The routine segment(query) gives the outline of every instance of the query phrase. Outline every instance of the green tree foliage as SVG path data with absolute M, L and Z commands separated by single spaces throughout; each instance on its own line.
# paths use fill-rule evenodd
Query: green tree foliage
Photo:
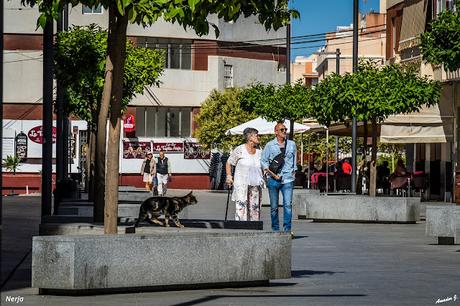
M 103 92 L 104 82 L 105 65 L 107 50 L 107 32 L 98 26 L 93 24 L 88 26 L 76 26 L 68 31 L 60 32 L 57 36 L 57 42 L 55 46 L 55 61 L 56 65 L 55 72 L 56 78 L 60 80 L 66 90 L 66 113 L 75 115 L 84 120 L 95 130 L 97 121 L 97 113 Z M 164 62 L 164 55 L 162 51 L 139 47 L 135 47 L 132 42 L 128 40 L 127 45 L 126 68 L 124 72 L 123 89 L 123 109 L 125 109 L 131 99 L 137 94 L 142 94 L 145 86 L 159 85 L 159 78 L 163 70 Z
M 429 30 L 421 34 L 421 52 L 424 60 L 436 65 L 440 65 L 443 64 L 446 71 L 454 71 L 460 68 L 460 1 L 456 1 L 457 11 L 445 11 L 439 14 L 429 25 Z
M 348 123 L 355 116 L 360 121 L 372 121 L 381 122 L 390 115 L 417 111 L 424 105 L 430 106 L 438 103 L 440 96 L 440 83 L 420 76 L 412 69 L 405 70 L 399 65 L 390 65 L 379 68 L 371 63 L 366 63 L 361 65 L 357 73 L 341 75 L 331 74 L 315 87 L 313 92 L 312 107 L 313 116 L 317 119 L 319 123 L 328 126 L 334 122 Z
M 310 104 L 311 92 L 310 88 L 304 86 L 300 83 L 296 83 L 295 85 L 288 84 L 276 86 L 272 84 L 265 85 L 258 83 L 244 89 L 240 96 L 240 101 L 243 108 L 248 111 L 251 111 L 269 121 L 284 121 L 286 118 L 295 121 L 310 116 Z
M 208 34 L 211 26 L 216 31 L 216 35 L 219 35 L 219 30 L 217 26 L 208 20 L 208 16 L 214 14 L 228 22 L 235 21 L 241 16 L 248 17 L 252 15 L 257 15 L 259 22 L 265 26 L 266 30 L 277 29 L 284 25 L 286 25 L 290 18 L 299 18 L 299 13 L 295 10 L 288 8 L 288 0 L 269 1 L 221 0 L 108 0 L 22 0 L 22 3 L 33 6 L 38 5 L 41 14 L 37 22 L 38 26 L 44 27 L 48 20 L 57 19 L 64 5 L 69 4 L 73 6 L 80 4 L 91 7 L 95 7 L 101 5 L 106 9 L 114 9 L 119 16 L 128 16 L 127 21 L 144 26 L 148 26 L 156 22 L 159 18 L 163 18 L 167 22 L 177 23 L 184 27 L 184 29 L 193 28 L 198 35 L 203 35 Z
M 252 112 L 269 121 L 278 121 L 291 120 L 290 133 L 290 138 L 293 139 L 293 126 L 294 122 L 304 118 L 310 117 L 311 113 L 311 89 L 302 85 L 299 81 L 293 85 L 289 84 L 279 85 L 270 84 L 266 85 L 259 83 L 254 84 L 244 89 L 239 98 L 243 109 L 249 112 Z
M 202 105 L 200 112 L 196 119 L 199 127 L 197 129 L 195 134 L 201 144 L 208 149 L 215 145 L 220 149 L 227 152 L 236 146 L 244 142 L 240 135 L 226 135 L 225 132 L 229 129 L 253 119 L 257 116 L 245 111 L 240 106 L 238 96 L 241 90 L 237 89 L 226 89 L 223 93 L 216 90 L 212 91 L 211 93 Z
M 276 86 L 272 84 L 265 85 L 258 83 L 245 88 L 240 95 L 239 98 L 241 105 L 245 110 L 252 112 L 260 116 L 269 121 L 283 121 L 286 119 L 294 120 L 294 121 L 309 117 L 310 113 L 310 104 L 311 90 L 300 83 L 296 83 L 295 85 L 288 84 Z
M 3 158 L 3 162 L 2 166 L 6 168 L 7 171 L 15 173 L 20 164 L 21 160 L 19 157 L 8 155 L 4 160 Z

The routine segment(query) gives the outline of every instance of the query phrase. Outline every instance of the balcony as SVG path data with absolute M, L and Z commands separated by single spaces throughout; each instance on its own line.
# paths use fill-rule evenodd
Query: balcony
M 457 71 L 450 72 L 446 72 L 446 78 L 444 79 L 449 80 L 460 80 L 460 69 L 455 70 Z

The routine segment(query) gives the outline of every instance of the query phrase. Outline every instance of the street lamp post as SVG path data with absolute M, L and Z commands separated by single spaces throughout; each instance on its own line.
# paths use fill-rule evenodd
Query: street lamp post
M 340 74 L 340 57 L 341 53 L 339 48 L 337 48 L 336 51 L 336 73 L 339 74 Z M 337 164 L 339 157 L 338 149 L 339 147 L 339 137 L 337 136 L 335 136 L 335 161 Z
M 357 72 L 358 66 L 358 26 L 359 4 L 359 0 L 354 0 L 353 11 L 353 73 Z M 351 188 L 353 193 L 356 193 L 356 177 L 357 167 L 356 163 L 357 143 L 357 124 L 356 117 L 353 117 L 352 126 L 352 181 Z
M 43 221 L 43 217 L 51 215 L 52 199 L 52 120 L 53 110 L 52 112 L 53 102 L 53 23 L 50 19 L 45 26 L 43 34 L 43 118 L 42 128 L 43 132 L 42 157 L 42 184 L 41 211 L 42 223 Z

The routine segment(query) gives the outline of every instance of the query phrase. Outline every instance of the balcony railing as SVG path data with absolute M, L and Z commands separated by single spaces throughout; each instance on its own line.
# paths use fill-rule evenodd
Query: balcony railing
M 451 72 L 447 72 L 446 75 L 446 79 L 449 80 L 460 80 L 460 69 L 456 69 L 458 70 Z

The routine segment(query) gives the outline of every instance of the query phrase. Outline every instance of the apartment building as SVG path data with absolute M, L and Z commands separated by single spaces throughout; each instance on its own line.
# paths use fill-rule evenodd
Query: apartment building
M 165 69 L 161 79 L 161 86 L 145 88 L 144 94 L 136 97 L 130 102 L 125 119 L 126 132 L 121 140 L 120 184 L 142 186 L 139 174 L 142 159 L 123 154 L 130 147 L 142 151 L 146 146 L 155 152 L 165 148 L 172 165 L 173 180 L 170 187 L 193 188 L 208 188 L 208 155 L 200 153 L 194 134 L 196 123 L 194 117 L 199 111 L 201 104 L 213 89 L 221 90 L 231 87 L 241 87 L 255 81 L 283 84 L 286 79 L 286 48 L 279 45 L 287 35 L 285 29 L 267 32 L 256 18 L 242 18 L 236 22 L 228 23 L 211 15 L 210 20 L 220 28 L 220 35 L 217 39 L 212 31 L 207 36 L 198 37 L 192 29 L 186 31 L 181 26 L 160 20 L 147 29 L 137 25 L 128 25 L 128 37 L 138 46 L 164 49 L 166 54 Z M 5 1 L 4 40 L 4 119 L 3 156 L 15 154 L 15 137 L 21 133 L 27 135 L 28 144 L 25 158 L 17 171 L 31 181 L 40 179 L 41 159 L 41 143 L 31 138 L 31 130 L 40 132 L 42 113 L 42 31 L 35 26 L 39 14 L 36 8 L 22 7 L 19 0 Z M 73 174 L 81 172 L 87 138 L 85 122 L 74 120 L 71 124 L 71 164 L 69 168 Z M 69 25 L 86 25 L 95 23 L 106 29 L 108 22 L 108 14 L 102 7 L 90 8 L 79 5 L 69 10 Z M 267 45 L 265 39 L 271 39 L 274 45 Z M 12 182 L 5 176 L 5 186 Z
M 309 87 L 316 85 L 318 82 L 318 74 L 316 70 L 317 66 L 317 54 L 313 54 L 307 57 L 303 56 L 297 56 L 294 61 L 291 65 L 291 82 L 294 83 L 301 81 L 302 84 Z
M 317 68 L 318 76 L 320 81 L 328 75 L 332 73 L 338 73 L 342 74 L 352 72 L 353 38 L 353 24 L 346 26 L 338 26 L 336 32 L 326 33 L 326 39 L 325 46 L 317 52 Z M 358 55 L 360 60 L 371 60 L 383 65 L 385 61 L 385 51 L 386 37 L 385 26 L 386 20 L 384 12 L 370 12 L 364 15 L 360 15 L 358 27 L 359 29 L 359 42 Z M 340 71 L 336 71 L 336 58 L 337 50 L 339 50 Z

